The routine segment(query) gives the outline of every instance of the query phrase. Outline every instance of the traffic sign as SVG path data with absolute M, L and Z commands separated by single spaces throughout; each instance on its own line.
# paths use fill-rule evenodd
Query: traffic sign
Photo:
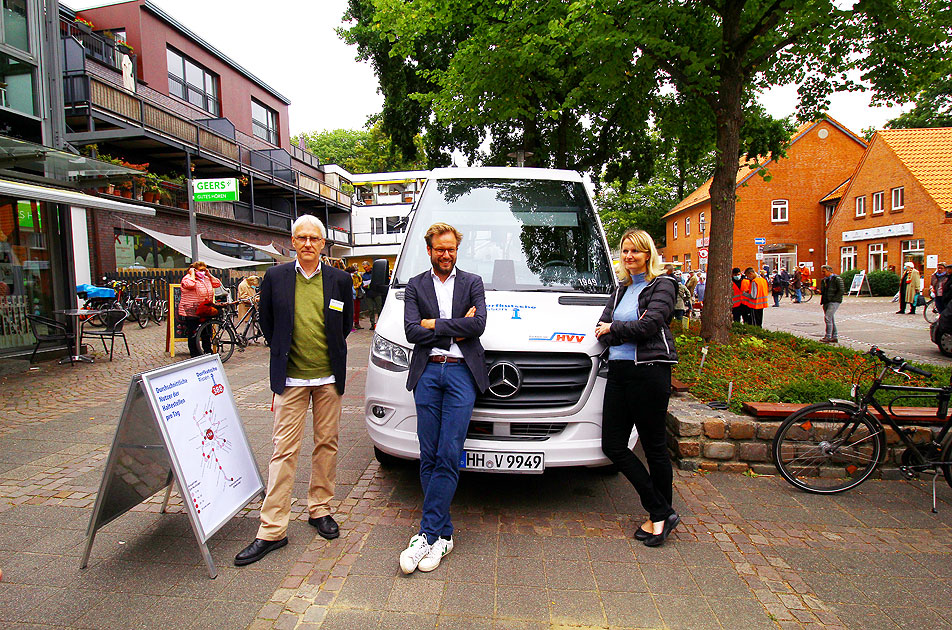
M 700 248 L 698 251 L 698 257 L 699 261 L 707 260 L 708 258 L 708 250 L 705 246 L 705 248 Z
M 766 238 L 762 237 L 758 238 L 754 238 L 754 244 L 757 245 L 766 245 Z

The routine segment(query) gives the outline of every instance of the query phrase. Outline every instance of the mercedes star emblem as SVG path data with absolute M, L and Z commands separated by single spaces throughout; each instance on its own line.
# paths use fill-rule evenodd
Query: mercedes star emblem
M 522 384 L 522 376 L 519 370 L 514 364 L 504 361 L 500 361 L 491 366 L 489 370 L 489 392 L 498 399 L 506 399 L 515 395 L 520 391 Z

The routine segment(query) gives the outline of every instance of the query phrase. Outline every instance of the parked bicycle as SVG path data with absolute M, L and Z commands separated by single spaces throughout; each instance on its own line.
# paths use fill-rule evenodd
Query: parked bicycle
M 195 334 L 200 340 L 210 326 L 211 330 L 210 336 L 212 353 L 217 353 L 223 363 L 230 359 L 236 348 L 241 352 L 251 343 L 265 339 L 258 323 L 258 314 L 257 305 L 252 302 L 249 309 L 242 318 L 235 322 L 236 306 L 241 302 L 235 301 L 214 304 L 219 310 L 219 314 L 200 325 Z
M 952 487 L 952 417 L 948 413 L 952 384 L 944 387 L 926 387 L 884 384 L 883 380 L 889 371 L 909 378 L 908 373 L 931 377 L 930 373 L 909 364 L 900 357 L 890 358 L 875 345 L 867 353 L 884 364 L 867 391 L 862 393 L 859 385 L 860 377 L 870 369 L 877 370 L 876 364 L 862 368 L 852 387 L 853 400 L 834 399 L 805 407 L 782 422 L 774 438 L 772 451 L 774 463 L 782 477 L 796 487 L 811 493 L 834 494 L 854 488 L 871 476 L 886 454 L 886 433 L 883 421 L 896 433 L 906 447 L 901 457 L 899 469 L 908 479 L 926 471 L 933 474 L 933 511 L 935 511 L 935 483 L 940 471 Z M 901 427 L 892 406 L 898 399 L 933 398 L 938 401 L 936 416 L 945 422 L 937 435 L 927 443 L 915 444 L 911 437 L 915 430 Z M 877 392 L 898 392 L 885 409 L 876 398 Z
M 805 303 L 810 301 L 814 295 L 815 291 L 812 287 L 804 284 L 801 288 L 801 303 Z M 793 301 L 796 301 L 796 290 L 790 286 L 786 291 L 786 297 Z
M 939 317 L 940 313 L 934 297 L 925 302 L 923 310 L 924 320 L 930 324 L 937 322 Z

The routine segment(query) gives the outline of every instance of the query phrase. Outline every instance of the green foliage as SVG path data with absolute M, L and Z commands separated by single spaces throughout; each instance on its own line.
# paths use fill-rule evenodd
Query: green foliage
M 899 291 L 900 279 L 896 273 L 887 270 L 869 272 L 868 276 L 869 284 L 874 296 L 893 296 Z
M 643 186 L 639 186 L 627 193 L 622 193 L 614 188 L 603 189 L 598 196 L 596 202 L 609 245 L 613 250 L 617 247 L 623 233 L 630 228 L 642 228 L 650 234 L 658 247 L 665 246 L 665 228 L 662 216 L 677 202 L 672 187 L 652 183 Z
M 810 404 L 832 398 L 851 399 L 850 392 L 850 384 L 843 380 L 820 379 L 822 380 L 808 379 L 804 380 L 796 380 L 780 387 L 777 391 L 778 402 L 801 403 Z
M 404 159 L 402 151 L 396 147 L 378 123 L 366 130 L 355 130 L 341 129 L 319 132 L 303 133 L 291 140 L 296 142 L 303 141 L 306 148 L 320 158 L 321 162 L 338 164 L 352 173 L 362 173 L 425 169 L 425 165 L 422 161 Z M 417 135 L 415 141 L 422 155 L 423 139 Z
M 849 291 L 851 285 L 853 280 L 854 276 L 858 274 L 860 270 L 856 269 L 849 269 L 840 274 L 839 274 L 843 281 L 846 291 Z
M 947 76 L 944 80 L 940 80 L 929 86 L 916 97 L 914 108 L 887 122 L 886 127 L 895 129 L 902 128 L 919 128 L 952 127 L 952 77 Z

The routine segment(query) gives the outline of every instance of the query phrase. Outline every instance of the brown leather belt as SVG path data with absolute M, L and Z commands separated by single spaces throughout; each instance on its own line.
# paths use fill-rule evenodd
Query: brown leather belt
M 440 363 L 456 363 L 463 362 L 461 358 L 452 357 L 444 355 L 433 355 L 429 357 L 429 362 Z

